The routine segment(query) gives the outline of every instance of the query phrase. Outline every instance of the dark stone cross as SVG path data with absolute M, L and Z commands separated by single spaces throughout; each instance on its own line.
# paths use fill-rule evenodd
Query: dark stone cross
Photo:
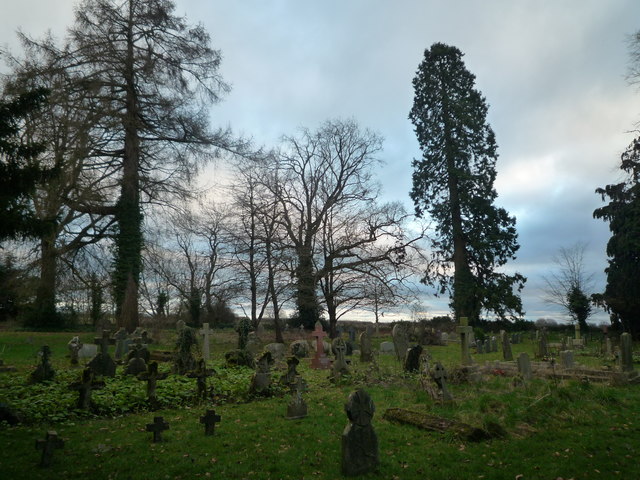
M 156 393 L 157 380 L 161 380 L 166 379 L 168 375 L 167 373 L 158 373 L 158 363 L 154 361 L 149 364 L 147 372 L 141 373 L 136 377 L 140 380 L 147 381 L 147 396 L 150 404 L 153 409 L 157 408 L 158 404 Z
M 204 359 L 200 359 L 198 362 L 198 366 L 196 370 L 187 374 L 187 377 L 196 379 L 197 388 L 198 390 L 198 398 L 204 401 L 207 399 L 207 377 L 212 376 L 215 372 L 212 370 L 206 368 L 206 363 Z
M 110 330 L 103 330 L 102 337 L 94 337 L 94 343 L 100 345 L 100 352 L 90 361 L 88 365 L 96 374 L 100 375 L 114 377 L 116 370 L 116 365 L 113 359 L 109 356 L 108 349 L 110 344 L 114 344 L 115 340 L 110 338 Z
M 91 394 L 93 390 L 103 388 L 106 384 L 102 381 L 96 381 L 94 377 L 94 373 L 90 368 L 86 368 L 83 372 L 81 381 L 72 383 L 69 387 L 71 390 L 75 390 L 79 392 L 79 396 L 77 406 L 76 408 L 88 410 L 91 404 Z
M 36 450 L 42 450 L 42 453 L 40 463 L 40 467 L 46 467 L 50 466 L 52 458 L 53 452 L 57 449 L 64 447 L 64 441 L 60 438 L 58 438 L 57 432 L 53 431 L 47 431 L 45 439 L 41 440 L 36 440 Z
M 215 431 L 215 427 L 216 423 L 221 421 L 221 417 L 215 413 L 215 410 L 207 410 L 205 415 L 200 417 L 200 423 L 205 424 L 205 435 L 210 436 L 208 435 L 213 435 Z
M 153 423 L 147 424 L 146 429 L 147 432 L 153 432 L 153 442 L 157 443 L 162 441 L 162 432 L 169 429 L 169 424 L 160 416 L 155 416 Z
M 94 337 L 94 343 L 100 346 L 100 353 L 107 355 L 108 353 L 108 349 L 110 344 L 115 344 L 115 339 L 110 339 L 110 330 L 103 330 L 101 337 Z

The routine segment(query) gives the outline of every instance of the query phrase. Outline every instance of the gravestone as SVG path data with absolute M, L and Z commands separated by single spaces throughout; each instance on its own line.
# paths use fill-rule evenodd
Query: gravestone
M 51 463 L 53 454 L 55 449 L 59 449 L 64 447 L 64 442 L 58 435 L 56 431 L 47 431 L 45 439 L 41 440 L 36 440 L 36 449 L 42 451 L 41 457 L 39 465 L 42 467 L 49 467 Z
M 470 365 L 472 361 L 469 350 L 469 337 L 473 330 L 471 326 L 468 325 L 468 317 L 460 317 L 460 324 L 456 328 L 456 333 L 460 334 L 461 354 L 461 361 L 462 365 Z
M 372 349 L 371 338 L 366 330 L 361 333 L 359 338 L 360 348 L 360 362 L 370 362 L 372 359 Z
M 194 329 L 186 326 L 179 331 L 177 340 L 176 340 L 174 361 L 173 368 L 174 373 L 181 375 L 188 373 L 196 368 L 197 363 L 193 354 L 192 349 L 198 345 L 198 340 Z
M 417 372 L 420 367 L 420 357 L 423 351 L 423 347 L 419 344 L 408 349 L 404 361 L 403 366 L 404 372 Z
M 140 334 L 140 339 L 142 344 L 145 345 L 149 345 L 155 343 L 154 339 L 152 339 L 149 335 L 147 330 L 142 330 Z
M 307 405 L 303 397 L 303 393 L 308 389 L 306 383 L 301 376 L 297 376 L 293 385 L 292 396 L 287 407 L 286 419 L 299 419 L 307 416 Z
M 568 350 L 564 351 L 561 351 L 560 353 L 561 367 L 567 369 L 571 369 L 575 367 L 574 363 L 574 359 L 573 352 L 574 351 Z
M 208 396 L 207 378 L 213 375 L 214 371 L 210 369 L 207 369 L 205 359 L 200 359 L 195 370 L 190 372 L 185 376 L 196 379 L 197 392 L 197 396 L 199 400 L 206 401 Z
M 186 322 L 183 320 L 178 320 L 176 323 L 176 331 L 179 332 L 184 328 L 186 327 Z
M 103 388 L 106 384 L 102 381 L 96 381 L 94 372 L 89 368 L 85 368 L 82 374 L 80 381 L 72 383 L 69 387 L 69 389 L 79 391 L 79 396 L 77 406 L 78 409 L 89 410 L 91 406 L 91 395 L 93 390 Z
M 125 366 L 124 373 L 126 375 L 132 375 L 136 376 L 142 373 L 147 371 L 147 364 L 144 352 L 147 350 L 139 343 L 139 339 L 136 339 L 136 343 L 133 348 L 129 353 L 127 357 L 128 359 L 127 365 Z
M 530 360 L 528 354 L 523 352 L 518 355 L 517 361 L 518 371 L 524 380 L 532 380 L 532 370 Z
M 620 337 L 620 350 L 621 354 L 620 358 L 621 370 L 624 372 L 634 372 L 633 362 L 632 339 L 631 334 L 627 333 L 623 333 Z
M 137 377 L 139 380 L 147 382 L 147 397 L 150 405 L 152 409 L 156 409 L 158 406 L 158 402 L 156 392 L 157 381 L 160 380 L 166 379 L 168 375 L 167 373 L 158 373 L 158 363 L 154 361 L 154 362 L 149 363 L 148 368 L 146 373 L 140 373 Z
M 340 338 L 337 338 L 333 340 L 332 348 L 335 352 L 336 357 L 333 363 L 332 368 L 332 372 L 330 376 L 331 379 L 335 380 L 339 378 L 344 375 L 348 375 L 350 372 L 345 358 L 347 346 L 344 340 Z
M 265 351 L 257 361 L 257 369 L 252 378 L 250 388 L 250 392 L 254 394 L 268 394 L 271 383 L 271 375 L 270 370 L 274 362 L 270 351 Z
M 355 343 L 356 339 L 356 329 L 352 326 L 350 326 L 348 330 L 349 341 L 353 343 Z
M 446 370 L 440 362 L 436 362 L 434 370 L 431 374 L 432 378 L 438 386 L 440 390 L 440 396 L 443 401 L 452 401 L 453 398 L 448 390 L 447 385 L 448 376 Z
M 497 352 L 498 350 L 498 344 L 497 337 L 494 335 L 493 334 L 490 338 L 491 344 L 491 352 Z
M 485 353 L 490 353 L 491 351 L 491 342 L 489 337 L 487 337 L 484 342 L 484 349 Z
M 610 337 L 606 337 L 605 340 L 605 354 L 607 357 L 611 357 L 613 352 L 611 339 Z
M 380 353 L 383 354 L 391 354 L 395 352 L 395 348 L 393 343 L 388 341 L 384 341 L 386 342 L 381 342 L 379 349 Z
M 342 434 L 342 474 L 350 476 L 361 475 L 376 469 L 379 464 L 378 438 L 371 423 L 375 410 L 375 406 L 367 391 L 360 389 L 350 395 L 346 404 L 345 409 L 349 422 Z
M 203 323 L 203 327 L 199 330 L 199 334 L 203 337 L 203 346 L 202 350 L 203 354 L 204 361 L 210 361 L 210 335 L 214 332 L 209 327 L 209 323 Z
M 115 345 L 116 347 L 114 356 L 116 361 L 120 362 L 128 352 L 128 345 L 129 341 L 128 338 L 128 334 L 125 328 L 121 327 L 114 335 Z
M 97 355 L 98 351 L 98 346 L 94 344 L 83 344 L 78 352 L 78 359 L 92 359 Z
M 258 335 L 254 332 L 248 332 L 245 346 L 245 350 L 251 353 L 251 355 L 255 356 L 261 352 L 262 352 L 264 343 Z
M 97 337 L 94 339 L 94 343 L 99 345 L 99 351 L 93 359 L 87 365 L 93 370 L 95 374 L 104 376 L 115 377 L 116 365 L 113 359 L 109 355 L 108 349 L 110 344 L 116 343 L 111 339 L 109 330 L 103 330 L 101 337 Z
M 207 410 L 205 414 L 200 417 L 200 423 L 204 424 L 205 428 L 205 435 L 208 436 L 214 435 L 215 431 L 215 424 L 221 421 L 221 417 L 215 413 L 215 410 Z
M 68 343 L 67 345 L 70 355 L 70 362 L 72 366 L 78 365 L 79 361 L 79 352 L 83 345 L 78 336 L 74 336 Z
M 165 421 L 162 416 L 155 416 L 153 423 L 147 424 L 146 427 L 146 432 L 153 432 L 153 443 L 162 442 L 162 432 L 170 428 L 168 422 Z
M 50 362 L 51 350 L 48 345 L 43 345 L 38 353 L 39 362 L 35 370 L 30 374 L 29 383 L 39 383 L 52 380 L 56 374 Z
M 448 345 L 449 339 L 449 334 L 446 332 L 441 332 L 440 335 L 440 341 L 444 346 Z
M 503 358 L 506 361 L 512 361 L 513 357 L 509 335 L 503 330 L 500 333 L 502 346 Z
M 291 356 L 287 358 L 287 372 L 281 377 L 280 382 L 282 384 L 292 388 L 299 374 L 297 371 L 297 367 L 300 363 L 299 359 L 295 356 Z
M 543 327 L 541 331 L 536 331 L 539 332 L 538 339 L 538 343 L 537 356 L 540 358 L 545 358 L 549 356 L 547 336 L 547 330 Z
M 291 343 L 289 348 L 291 355 L 295 356 L 298 358 L 306 358 L 309 354 L 310 351 L 308 342 L 305 340 L 296 340 Z
M 286 345 L 283 343 L 268 343 L 264 348 L 271 353 L 274 360 L 279 361 L 284 359 L 286 354 Z
M 476 343 L 476 349 L 478 354 L 483 354 L 484 352 L 484 343 L 480 340 L 479 339 Z
M 327 334 L 322 328 L 321 322 L 317 322 L 315 326 L 315 330 L 311 334 L 314 339 L 315 337 L 316 345 L 316 353 L 314 357 L 311 362 L 311 368 L 318 369 L 325 369 L 330 368 L 331 364 L 331 360 L 326 356 L 324 349 L 324 338 Z
M 399 323 L 393 326 L 392 333 L 393 342 L 397 360 L 400 362 L 403 362 L 408 348 L 408 334 L 406 328 L 403 324 Z

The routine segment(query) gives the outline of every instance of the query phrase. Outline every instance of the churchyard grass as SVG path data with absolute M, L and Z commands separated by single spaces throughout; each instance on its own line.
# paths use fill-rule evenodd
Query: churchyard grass
M 234 347 L 234 332 L 214 333 L 212 364 L 234 394 L 224 398 L 216 405 L 193 403 L 194 380 L 173 377 L 158 383 L 158 396 L 175 405 L 156 412 L 145 410 L 144 382 L 117 377 L 109 380 L 115 388 L 96 391 L 94 397 L 112 398 L 112 403 L 133 406 L 127 414 L 115 408 L 99 417 L 87 414 L 54 416 L 59 410 L 55 403 L 71 402 L 77 394 L 65 388 L 81 371 L 68 369 L 66 343 L 71 335 L 18 332 L 0 332 L 0 349 L 6 364 L 16 365 L 18 372 L 0 373 L 0 402 L 10 401 L 14 388 L 32 389 L 31 403 L 49 404 L 49 415 L 17 427 L 0 426 L 0 478 L 186 479 L 191 478 L 246 479 L 340 479 L 340 436 L 347 422 L 343 406 L 349 394 L 360 386 L 368 391 L 377 407 L 373 422 L 381 446 L 379 471 L 361 476 L 366 479 L 513 479 L 522 474 L 524 479 L 640 478 L 640 421 L 635 420 L 640 404 L 640 386 L 615 387 L 604 384 L 536 379 L 520 386 L 497 370 L 478 383 L 457 383 L 453 377 L 449 387 L 455 401 L 440 404 L 419 387 L 419 374 L 403 374 L 392 355 L 378 355 L 379 373 L 372 375 L 354 357 L 351 377 L 330 383 L 327 370 L 312 370 L 304 359 L 298 369 L 310 386 L 305 396 L 310 414 L 301 420 L 284 420 L 289 395 L 250 399 L 247 394 L 251 369 L 234 369 L 232 374 L 219 367 L 222 353 Z M 493 430 L 494 439 L 478 442 L 467 441 L 451 433 L 428 432 L 412 426 L 396 424 L 382 418 L 386 408 L 400 407 Z M 44 342 L 53 347 L 52 363 L 57 372 L 55 382 L 25 388 L 24 379 L 35 364 L 35 353 Z M 38 467 L 39 454 L 33 445 L 48 430 L 56 430 L 66 443 L 63 449 L 55 451 L 50 468 Z M 434 360 L 442 362 L 452 374 L 461 357 L 458 343 L 443 347 L 427 347 Z M 152 443 L 145 426 L 157 415 L 161 415 L 170 425 L 161 443 Z M 213 436 L 204 436 L 204 426 L 198 421 L 207 408 L 214 408 L 221 418 Z M 473 357 L 479 362 L 501 360 L 500 352 Z M 532 343 L 514 345 L 514 357 L 523 351 L 533 354 Z M 164 343 L 153 348 L 172 349 L 173 336 L 167 335 Z M 388 338 L 374 338 L 375 347 Z M 58 384 L 54 394 L 47 390 Z

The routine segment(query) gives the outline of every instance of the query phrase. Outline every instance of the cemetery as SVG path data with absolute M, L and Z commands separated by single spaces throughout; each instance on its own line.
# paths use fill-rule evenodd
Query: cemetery
M 0 331 L 1 370 L 0 378 L 0 470 L 2 478 L 119 478 L 332 479 L 345 477 L 407 479 L 487 478 L 500 479 L 638 478 L 640 471 L 636 459 L 640 453 L 640 427 L 635 416 L 640 406 L 640 366 L 628 333 L 620 336 L 583 335 L 580 343 L 546 330 L 523 332 L 479 332 L 462 321 L 450 331 L 423 335 L 406 322 L 376 332 L 364 326 L 330 341 L 320 322 L 313 331 L 293 329 L 285 333 L 285 344 L 272 344 L 273 332 L 179 326 L 174 330 L 147 332 L 58 332 Z M 94 345 L 93 356 L 83 355 L 81 345 Z M 235 363 L 238 358 L 251 360 L 248 365 Z M 253 343 L 255 354 L 246 349 Z

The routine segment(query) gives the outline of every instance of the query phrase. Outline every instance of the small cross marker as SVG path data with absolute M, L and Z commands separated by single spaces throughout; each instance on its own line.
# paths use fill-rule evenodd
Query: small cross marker
M 162 431 L 169 429 L 169 424 L 160 416 L 155 416 L 153 423 L 146 425 L 146 431 L 153 432 L 153 443 L 162 442 Z
M 215 413 L 215 410 L 207 410 L 205 415 L 200 417 L 200 423 L 203 423 L 205 426 L 205 435 L 209 436 L 214 434 L 215 428 L 216 423 L 221 421 L 221 417 Z
M 60 438 L 58 438 L 57 432 L 53 431 L 48 431 L 44 440 L 36 440 L 36 449 L 42 450 L 42 454 L 40 464 L 40 466 L 45 467 L 50 466 L 54 450 L 60 448 L 64 447 L 64 441 Z

